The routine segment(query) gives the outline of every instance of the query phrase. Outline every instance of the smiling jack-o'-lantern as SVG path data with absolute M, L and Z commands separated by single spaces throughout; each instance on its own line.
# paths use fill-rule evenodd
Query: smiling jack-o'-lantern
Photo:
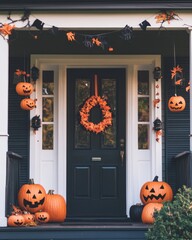
M 32 84 L 28 82 L 19 82 L 16 86 L 16 90 L 17 94 L 23 96 L 27 96 L 31 95 L 34 90 L 34 88 Z
M 35 217 L 36 221 L 40 222 L 41 223 L 45 223 L 49 222 L 50 217 L 48 212 L 42 211 L 37 212 L 35 213 Z
M 39 184 L 35 184 L 32 178 L 30 180 L 29 184 L 24 184 L 20 189 L 18 193 L 18 200 L 19 206 L 23 209 L 28 211 L 32 213 L 42 210 L 42 209 L 44 205 L 46 196 L 46 192 L 43 186 Z
M 7 224 L 8 226 L 17 227 L 23 226 L 25 224 L 25 220 L 23 216 L 20 214 L 12 214 L 14 215 L 10 215 L 7 220 Z
M 167 201 L 171 201 L 173 197 L 173 193 L 172 189 L 168 183 L 161 181 L 159 183 L 158 178 L 158 176 L 156 176 L 153 181 L 150 182 L 146 182 L 142 187 L 140 191 L 140 198 L 143 204 L 152 203 L 161 203 Z
M 23 216 L 25 220 L 25 221 L 26 226 L 28 224 L 34 223 L 35 219 L 35 215 L 29 212 L 25 211 L 24 210 Z
M 175 112 L 180 112 L 184 110 L 186 105 L 185 99 L 181 96 L 173 96 L 169 99 L 168 103 L 168 107 L 170 111 Z
M 24 98 L 26 99 L 22 99 L 20 103 L 20 107 L 24 110 L 31 110 L 35 108 L 36 106 L 36 102 L 37 100 L 36 99 L 34 100 L 30 98 Z

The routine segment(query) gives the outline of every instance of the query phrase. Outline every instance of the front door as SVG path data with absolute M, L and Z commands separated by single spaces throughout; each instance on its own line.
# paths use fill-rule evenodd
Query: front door
M 125 145 L 126 140 L 125 117 L 125 82 L 126 70 L 123 68 L 87 68 L 83 69 L 77 68 L 72 68 L 67 70 L 67 126 L 67 216 L 70 218 L 88 217 L 107 218 L 120 218 L 126 216 L 126 187 L 125 182 L 126 178 L 125 173 L 126 166 Z M 112 115 L 112 125 L 105 127 L 104 131 L 99 132 L 95 132 L 85 127 L 80 123 L 82 119 L 79 112 L 84 105 L 87 99 L 95 95 L 99 96 L 105 101 L 110 108 Z M 102 122 L 105 118 L 100 105 L 96 104 L 89 112 L 88 122 L 95 126 Z

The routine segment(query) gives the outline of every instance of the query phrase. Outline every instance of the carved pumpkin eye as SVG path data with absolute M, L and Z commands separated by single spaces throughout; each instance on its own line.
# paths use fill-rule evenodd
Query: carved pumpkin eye
M 149 190 L 148 186 L 147 184 L 145 189 L 148 190 Z
M 161 185 L 160 189 L 164 189 L 164 187 L 165 186 Z
M 28 189 L 26 193 L 29 194 L 31 193 L 29 189 Z
M 42 191 L 40 189 L 38 193 L 41 194 L 42 194 Z
M 183 104 L 181 100 L 179 103 L 179 104 Z
M 172 100 L 171 102 L 170 100 L 170 104 L 173 104 Z

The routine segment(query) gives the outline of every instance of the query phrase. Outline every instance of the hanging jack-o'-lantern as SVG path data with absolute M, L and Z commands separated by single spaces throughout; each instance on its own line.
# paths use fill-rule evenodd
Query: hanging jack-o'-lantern
M 169 99 L 168 103 L 168 107 L 170 111 L 175 112 L 180 112 L 184 110 L 186 105 L 185 99 L 181 96 L 179 96 L 175 95 L 177 96 L 173 96 Z
M 34 100 L 30 98 L 24 98 L 26 99 L 22 99 L 20 103 L 20 107 L 24 110 L 31 110 L 35 108 L 36 106 L 36 102 L 37 100 L 36 99 Z
M 23 209 L 28 211 L 32 213 L 42 210 L 42 209 L 44 205 L 46 196 L 46 192 L 43 186 L 39 184 L 35 184 L 32 178 L 30 180 L 29 184 L 24 184 L 20 189 L 18 193 L 18 200 L 19 206 Z
M 17 94 L 23 96 L 27 96 L 31 95 L 34 90 L 34 88 L 32 84 L 28 82 L 19 82 L 16 86 L 16 90 Z
M 156 176 L 153 181 L 149 182 L 146 182 L 142 187 L 140 191 L 140 198 L 143 204 L 154 203 L 161 203 L 167 201 L 171 201 L 173 197 L 173 193 L 172 189 L 168 183 L 162 181 L 158 181 L 158 176 Z

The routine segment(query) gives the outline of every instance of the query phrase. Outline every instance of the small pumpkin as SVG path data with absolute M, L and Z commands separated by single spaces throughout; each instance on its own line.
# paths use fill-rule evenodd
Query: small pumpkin
M 170 98 L 168 102 L 168 107 L 170 111 L 175 112 L 180 112 L 184 110 L 186 105 L 185 99 L 181 96 L 176 96 L 178 95 L 174 96 L 170 97 Z
M 153 181 L 149 182 L 147 182 L 141 187 L 140 194 L 140 198 L 143 204 L 152 203 L 161 203 L 167 201 L 172 201 L 173 196 L 173 192 L 172 189 L 168 183 L 162 181 L 158 181 L 158 176 L 156 176 Z
M 32 84 L 28 82 L 19 82 L 16 86 L 16 90 L 17 94 L 23 96 L 27 96 L 31 95 L 34 90 L 34 88 Z
M 25 224 L 25 220 L 23 216 L 20 214 L 14 214 L 10 215 L 7 219 L 7 224 L 8 226 L 17 227 L 23 226 Z
M 24 98 L 26 99 L 22 99 L 20 103 L 20 107 L 24 110 L 31 110 L 35 108 L 36 106 L 36 102 L 37 100 L 36 99 L 34 100 L 30 98 Z
M 163 204 L 161 203 L 149 203 L 145 205 L 142 212 L 141 218 L 143 223 L 147 224 L 151 224 L 154 223 L 155 219 L 154 218 L 154 214 L 155 210 L 160 211 L 163 206 Z
M 24 211 L 23 216 L 25 220 L 25 224 L 28 225 L 28 224 L 31 225 L 29 224 L 34 223 L 35 219 L 35 218 L 34 214 L 30 213 L 31 212 Z
M 37 212 L 35 213 L 35 217 L 36 221 L 40 222 L 41 223 L 45 223 L 49 222 L 50 217 L 48 212 L 42 211 Z
M 44 205 L 46 196 L 46 192 L 43 186 L 39 184 L 35 184 L 33 179 L 29 179 L 29 184 L 25 184 L 19 189 L 18 196 L 18 200 L 19 206 L 23 209 L 28 211 L 32 213 L 42 210 L 42 209 Z
M 45 204 L 44 205 L 43 210 L 46 212 L 48 212 L 50 217 L 49 222 L 63 222 L 66 218 L 66 203 L 64 197 L 59 194 L 53 194 L 54 190 L 49 190 L 47 195 L 46 196 Z
M 141 216 L 144 205 L 143 205 L 139 203 L 135 204 L 137 205 L 132 205 L 130 208 L 129 212 L 130 218 L 131 220 L 137 222 L 141 222 Z

